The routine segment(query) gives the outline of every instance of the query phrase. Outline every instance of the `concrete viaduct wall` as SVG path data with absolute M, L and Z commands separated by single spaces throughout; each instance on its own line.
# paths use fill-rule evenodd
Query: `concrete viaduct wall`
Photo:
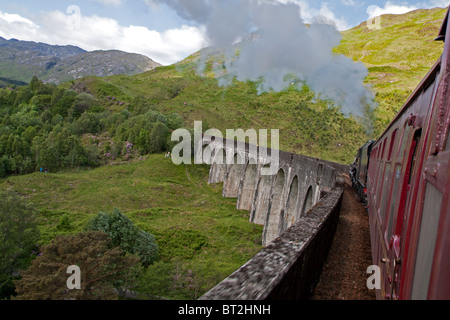
M 262 241 L 265 248 L 243 266 L 203 296 L 200 300 L 240 300 L 285 299 L 308 299 L 316 286 L 334 236 L 338 221 L 343 192 L 339 174 L 348 172 L 349 167 L 300 155 L 279 151 L 279 165 L 275 173 L 268 175 L 261 174 L 263 168 L 267 168 L 274 150 L 222 139 L 205 137 L 196 155 L 202 157 L 205 163 L 211 164 L 209 179 L 210 184 L 223 183 L 223 197 L 237 198 L 237 209 L 250 211 L 250 221 L 264 226 Z M 203 157 L 206 153 L 212 155 Z

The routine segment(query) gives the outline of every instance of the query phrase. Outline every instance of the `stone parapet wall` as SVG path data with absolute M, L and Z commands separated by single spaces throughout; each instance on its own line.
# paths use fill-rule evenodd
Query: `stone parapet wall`
M 293 300 L 310 298 L 319 279 L 322 268 L 328 254 L 337 227 L 343 194 L 343 189 L 338 187 L 331 190 L 317 202 L 311 210 L 269 244 L 239 269 L 200 298 L 202 300 Z

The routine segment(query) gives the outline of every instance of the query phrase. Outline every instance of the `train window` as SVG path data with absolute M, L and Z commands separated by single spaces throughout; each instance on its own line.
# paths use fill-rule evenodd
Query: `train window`
M 417 130 L 414 135 L 415 147 L 412 158 L 411 169 L 409 176 L 409 179 L 408 184 L 412 183 L 411 182 L 411 178 L 412 178 L 415 167 L 417 151 L 419 146 L 419 142 L 421 137 L 422 131 L 422 129 L 418 130 Z
M 442 203 L 443 197 L 442 193 L 435 187 L 431 184 L 427 182 L 424 204 L 419 236 L 414 275 L 414 282 L 411 299 L 416 300 L 423 300 L 427 299 L 428 290 L 433 261 L 436 240 Z
M 379 199 L 380 199 L 381 195 L 381 190 L 382 190 L 381 186 L 382 184 L 382 180 L 384 176 L 384 170 L 383 160 L 386 143 L 387 138 L 385 138 L 382 144 L 381 151 L 381 157 L 379 166 L 379 170 L 377 174 L 377 187 L 376 198 Z M 380 205 L 380 202 L 378 202 L 378 205 Z
M 381 186 L 382 182 L 382 178 L 384 174 L 384 167 L 382 162 L 380 162 L 378 174 L 377 179 L 377 189 L 375 194 L 377 201 L 377 207 L 380 208 L 380 204 L 381 204 L 379 200 L 380 198 L 380 193 L 382 189 Z
M 383 142 L 383 145 L 381 158 L 383 161 L 384 157 L 385 149 L 387 142 L 387 138 L 385 138 Z
M 391 161 L 392 154 L 394 147 L 394 145 L 396 141 L 396 138 L 398 130 L 397 128 L 393 133 L 391 139 L 390 148 L 389 146 L 388 156 L 387 160 L 390 161 Z
M 447 134 L 447 138 L 446 142 L 445 151 L 450 151 L 450 130 L 448 130 Z
M 409 136 L 409 131 L 410 133 L 411 127 L 408 125 L 406 123 L 403 132 L 403 134 L 401 144 L 397 157 L 397 162 L 401 162 L 403 159 L 404 154 L 407 144 Z
M 378 148 L 373 148 L 370 156 L 369 167 L 368 181 L 367 185 L 370 186 L 370 191 L 373 192 L 374 183 L 373 181 L 374 177 L 378 164 L 377 158 Z M 370 182 L 369 184 L 369 180 L 370 178 Z
M 386 215 L 386 204 L 388 200 L 391 193 L 390 186 L 391 186 L 390 179 L 390 172 L 391 164 L 387 162 L 385 170 L 385 174 L 383 182 L 383 191 L 381 203 L 381 217 L 383 221 Z
M 402 166 L 398 164 L 397 164 L 395 168 L 394 175 L 394 180 L 391 199 L 390 203 L 389 214 L 389 219 L 388 221 L 386 230 L 387 234 L 386 239 L 388 240 L 391 238 L 392 234 L 392 226 L 394 219 L 394 212 L 397 202 L 397 198 L 400 180 L 401 170 Z

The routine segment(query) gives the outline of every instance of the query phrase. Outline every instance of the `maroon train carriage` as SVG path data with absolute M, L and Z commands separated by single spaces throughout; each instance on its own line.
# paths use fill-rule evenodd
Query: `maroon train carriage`
M 393 121 L 377 141 L 372 145 L 367 180 L 367 195 L 373 263 L 381 268 L 381 290 L 376 290 L 378 299 L 411 299 L 415 300 L 436 299 L 450 299 L 450 143 L 449 139 L 450 111 L 450 39 L 445 36 L 450 35 L 449 10 L 437 39 L 445 42 L 443 54 L 419 85 Z

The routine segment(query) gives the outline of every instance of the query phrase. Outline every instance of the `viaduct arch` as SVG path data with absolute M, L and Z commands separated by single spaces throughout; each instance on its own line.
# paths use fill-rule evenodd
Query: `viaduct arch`
M 250 211 L 250 222 L 264 226 L 262 241 L 264 246 L 268 245 L 287 229 L 295 224 L 303 216 L 307 215 L 309 210 L 325 195 L 331 191 L 336 186 L 337 170 L 332 163 L 317 159 L 285 152 L 279 151 L 278 173 L 271 175 L 262 175 L 262 169 L 269 166 L 269 159 L 263 155 L 271 154 L 271 150 L 266 148 L 265 152 L 259 152 L 262 148 L 239 143 L 220 138 L 206 137 L 203 142 L 203 148 L 199 148 L 203 153 L 205 149 L 210 149 L 212 154 L 210 164 L 209 184 L 223 183 L 223 197 L 237 198 L 237 209 Z

